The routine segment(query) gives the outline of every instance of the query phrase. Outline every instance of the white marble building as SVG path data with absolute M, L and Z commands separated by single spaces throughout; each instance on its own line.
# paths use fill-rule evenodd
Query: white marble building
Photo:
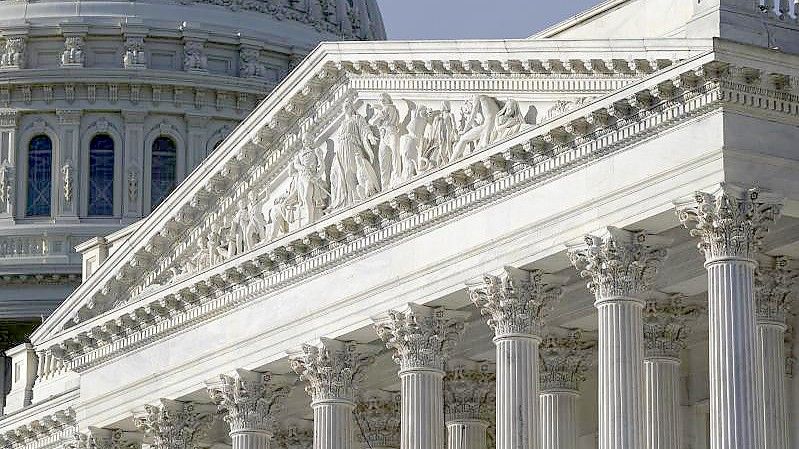
M 795 7 L 787 2 L 612 0 L 526 40 L 330 43 L 316 48 L 147 219 L 106 239 L 87 242 L 81 248 L 85 260 L 96 260 L 79 287 L 32 336 L 32 342 L 9 350 L 13 377 L 0 426 L 3 445 L 10 449 L 92 448 L 221 449 L 312 448 L 507 449 L 799 449 L 799 381 L 793 375 L 795 315 L 791 311 L 799 250 L 799 33 Z
M 143 218 L 194 169 L 318 42 L 343 39 L 383 39 L 385 35 L 376 1 L 200 0 L 80 0 L 1 0 L 0 9 L 0 319 L 31 319 L 49 315 L 80 282 L 81 259 L 73 247 L 94 236 L 105 236 Z

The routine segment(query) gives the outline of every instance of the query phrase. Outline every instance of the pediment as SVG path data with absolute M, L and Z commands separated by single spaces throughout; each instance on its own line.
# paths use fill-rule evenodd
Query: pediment
M 619 46 L 607 41 L 515 41 L 402 43 L 398 42 L 322 44 L 166 199 L 86 282 L 33 335 L 34 342 L 48 342 L 67 332 L 79 336 L 101 326 L 104 330 L 94 334 L 113 341 L 115 328 L 124 328 L 126 317 L 114 315 L 121 310 L 150 321 L 169 314 L 170 302 L 189 304 L 209 289 L 224 289 L 266 269 L 279 270 L 284 259 L 311 252 L 322 242 L 345 238 L 347 226 L 358 226 L 370 217 L 362 214 L 334 228 L 315 229 L 316 222 L 346 212 L 363 201 L 458 162 L 462 158 L 536 127 L 675 64 L 712 50 L 712 41 L 681 40 L 631 41 Z M 208 270 L 221 271 L 209 283 L 179 290 L 159 303 L 138 307 L 138 300 Z M 278 239 L 285 242 L 283 255 L 253 258 L 245 271 L 224 271 L 226 264 Z M 546 152 L 546 141 L 539 150 Z

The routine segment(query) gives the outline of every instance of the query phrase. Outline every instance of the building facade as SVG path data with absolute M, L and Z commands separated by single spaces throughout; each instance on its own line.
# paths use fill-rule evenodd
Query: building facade
M 81 282 L 81 258 L 73 248 L 93 236 L 106 236 L 141 219 L 154 209 L 320 41 L 386 38 L 375 1 L 261 0 L 253 1 L 6 1 L 0 1 L 0 234 L 0 319 L 18 324 L 46 316 Z M 97 261 L 87 261 L 90 271 Z
M 25 343 L 8 351 L 12 374 L 0 427 L 3 445 L 11 449 L 78 447 L 184 449 L 348 448 L 451 449 L 799 449 L 799 386 L 793 372 L 795 315 L 791 311 L 799 252 L 799 82 L 799 32 L 795 8 L 785 2 L 612 0 L 526 40 L 332 43 L 319 46 L 137 227 L 80 246 L 84 260 L 97 260 L 79 287 Z

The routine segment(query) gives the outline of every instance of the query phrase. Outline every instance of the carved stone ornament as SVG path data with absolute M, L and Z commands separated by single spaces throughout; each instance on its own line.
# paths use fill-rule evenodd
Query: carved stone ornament
M 90 428 L 89 432 L 85 434 L 76 433 L 74 442 L 68 445 L 68 449 L 137 449 L 141 448 L 141 444 L 128 437 L 124 431 L 120 429 L 106 429 Z
M 468 314 L 454 312 L 441 308 L 436 308 L 412 304 L 408 304 L 407 308 L 402 311 L 393 310 L 388 312 L 388 318 L 378 321 L 375 325 L 375 329 L 378 335 L 385 343 L 388 348 L 394 350 L 393 360 L 400 366 L 401 371 L 417 369 L 432 369 L 443 371 L 445 362 L 454 347 L 460 339 L 465 328 L 463 321 Z
M 301 423 L 282 423 L 281 428 L 276 431 L 273 438 L 274 446 L 279 449 L 307 449 L 313 447 L 313 430 L 311 422 L 303 422 Z
M 690 230 L 692 236 L 699 238 L 698 248 L 703 252 L 708 262 L 722 258 L 731 258 L 753 260 L 756 252 L 761 246 L 768 225 L 777 219 L 781 211 L 781 200 L 764 195 L 756 187 L 741 191 L 724 184 L 716 193 L 697 192 L 692 202 L 677 205 L 677 214 L 683 225 Z
M 270 372 L 261 373 L 242 370 L 238 370 L 233 376 L 222 375 L 214 382 L 208 385 L 208 390 L 212 400 L 216 403 L 226 422 L 230 424 L 231 433 L 252 430 L 258 430 L 271 432 L 284 406 L 284 401 L 291 389 L 288 385 L 274 379 Z
M 61 66 L 83 66 L 84 64 L 85 56 L 83 51 L 84 43 L 84 38 L 81 36 L 66 36 L 64 43 L 64 49 L 61 56 Z
M 754 287 L 757 317 L 760 322 L 770 322 L 785 325 L 787 316 L 791 310 L 791 294 L 798 275 L 790 266 L 790 259 L 786 257 L 776 257 L 771 260 L 769 265 L 761 263 L 755 272 Z
M 319 345 L 304 345 L 300 353 L 291 357 L 292 369 L 299 375 L 300 379 L 307 382 L 306 391 L 314 403 L 329 400 L 344 400 L 354 402 L 355 398 L 355 392 L 364 377 L 365 368 L 371 363 L 372 355 L 363 352 L 355 342 L 342 342 L 337 340 L 323 339 Z
M 586 378 L 586 373 L 593 363 L 595 349 L 597 344 L 596 340 L 585 337 L 581 331 L 571 331 L 568 335 L 549 335 L 542 342 L 539 348 L 540 368 L 541 366 L 540 383 L 541 391 L 563 390 L 574 391 L 579 391 L 580 385 Z
M 125 41 L 125 53 L 123 57 L 123 66 L 126 68 L 142 68 L 146 66 L 144 37 L 135 36 L 133 37 L 127 37 Z
M 483 283 L 470 286 L 470 296 L 472 301 L 480 310 L 482 315 L 490 317 L 487 323 L 494 331 L 497 337 L 516 335 L 539 335 L 545 317 L 558 301 L 561 295 L 561 289 L 557 287 L 551 287 L 542 282 L 543 273 L 538 270 L 528 271 L 506 266 L 503 273 L 498 276 L 488 275 L 484 277 Z
M 400 448 L 400 442 L 401 420 L 400 421 L 401 399 L 399 393 L 380 391 L 366 395 L 358 402 L 354 414 L 356 425 L 362 432 L 356 430 L 356 434 L 364 447 L 377 448 Z
M 15 174 L 15 167 L 8 161 L 0 162 L 0 213 L 12 213 L 13 211 L 14 192 Z
M 8 36 L 0 54 L 0 67 L 5 68 L 24 68 L 25 62 L 26 36 Z
M 64 199 L 66 203 L 71 203 L 73 198 L 73 168 L 70 161 L 68 161 L 62 166 L 61 170 L 63 187 L 63 193 Z
M 658 357 L 679 358 L 680 353 L 685 346 L 685 341 L 691 330 L 690 323 L 705 311 L 702 307 L 685 303 L 684 298 L 680 295 L 673 295 L 665 299 L 651 299 L 647 301 L 643 315 L 644 327 L 645 357 Z
M 207 70 L 207 56 L 206 56 L 203 42 L 193 41 L 187 41 L 184 45 L 184 70 L 189 71 L 198 71 L 203 72 Z
M 127 189 L 128 199 L 131 204 L 136 204 L 138 200 L 139 186 L 139 171 L 137 167 L 132 167 L 128 169 L 127 176 Z
M 645 232 L 632 232 L 616 228 L 608 228 L 607 234 L 601 237 L 590 235 L 586 237 L 584 246 L 570 251 L 569 258 L 582 277 L 591 279 L 587 286 L 598 298 L 633 297 L 651 288 L 658 268 L 662 265 L 667 253 L 665 249 L 653 247 L 649 242 L 650 238 Z
M 444 379 L 444 404 L 446 421 L 461 420 L 481 420 L 488 421 L 493 410 L 496 389 L 495 385 L 496 377 L 491 364 L 487 362 L 476 362 L 464 360 L 447 362 L 447 372 Z
M 213 423 L 213 414 L 206 411 L 200 411 L 194 403 L 166 400 L 161 400 L 160 406 L 146 405 L 144 414 L 134 417 L 135 425 L 153 440 L 152 446 L 156 449 L 195 449 L 199 440 L 204 437 L 207 431 Z

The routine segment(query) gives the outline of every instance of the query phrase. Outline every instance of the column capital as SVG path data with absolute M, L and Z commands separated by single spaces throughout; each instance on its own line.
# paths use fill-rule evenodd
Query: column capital
M 444 363 L 463 334 L 464 326 L 463 322 L 469 314 L 449 310 L 439 307 L 430 307 L 413 304 L 409 304 L 402 310 L 390 310 L 387 317 L 376 320 L 375 329 L 379 337 L 385 343 L 387 348 L 394 350 L 394 360 L 400 367 L 401 371 L 417 369 L 429 369 L 443 371 Z
M 291 391 L 289 382 L 269 372 L 255 372 L 243 370 L 237 370 L 232 376 L 221 375 L 207 386 L 210 397 L 218 407 L 219 412 L 224 414 L 224 420 L 229 422 L 231 433 L 254 430 L 272 432 L 277 417 L 283 409 L 285 399 Z
M 313 425 L 311 421 L 298 420 L 284 424 L 274 435 L 273 440 L 277 447 L 288 449 L 305 449 L 313 447 Z
M 664 240 L 641 231 L 629 231 L 609 226 L 604 236 L 587 235 L 583 245 L 570 249 L 569 256 L 572 264 L 580 273 L 582 277 L 592 279 L 586 287 L 600 299 L 619 297 L 635 298 L 651 288 L 658 269 L 667 255 L 667 251 L 662 247 Z
M 480 310 L 482 315 L 490 317 L 487 323 L 494 331 L 496 338 L 513 335 L 539 336 L 544 319 L 558 301 L 561 295 L 561 288 L 547 285 L 542 280 L 543 272 L 539 270 L 528 271 L 512 267 L 506 267 L 499 276 L 489 275 L 484 276 L 482 283 L 469 286 L 471 300 Z
M 205 406 L 188 402 L 161 399 L 159 405 L 145 405 L 143 413 L 134 415 L 135 426 L 153 439 L 153 446 L 157 449 L 194 449 L 197 441 L 204 437 L 214 422 L 214 411 Z
M 301 351 L 290 356 L 292 369 L 297 373 L 300 379 L 307 382 L 306 391 L 314 403 L 326 401 L 348 401 L 354 403 L 355 391 L 365 376 L 364 370 L 372 361 L 372 355 L 375 351 L 369 347 L 364 348 L 354 342 L 347 342 L 330 339 L 323 339 L 316 345 L 303 345 Z
M 359 401 L 355 411 L 355 418 L 358 425 L 364 432 L 358 437 L 364 447 L 377 448 L 400 448 L 401 419 L 400 421 L 401 400 L 401 394 L 382 390 L 371 392 L 363 396 Z
M 797 273 L 790 266 L 790 259 L 783 256 L 770 258 L 760 264 L 755 271 L 754 284 L 757 318 L 759 322 L 765 323 L 769 322 L 784 325 L 786 321 L 786 315 L 790 310 L 791 306 L 790 295 L 797 278 Z
M 720 259 L 731 259 L 754 260 L 755 252 L 761 247 L 763 238 L 768 229 L 768 225 L 777 219 L 781 212 L 783 200 L 772 195 L 763 194 L 758 188 L 742 189 L 726 184 L 721 184 L 718 190 L 712 193 L 696 192 L 693 198 L 676 204 L 678 218 L 685 227 L 690 230 L 691 235 L 699 238 L 698 249 L 705 254 L 707 263 Z
M 564 335 L 549 334 L 542 342 L 539 349 L 540 364 L 541 368 L 540 385 L 542 392 L 553 391 L 579 391 L 580 385 L 586 378 L 586 373 L 594 362 L 594 353 L 597 343 L 595 339 L 586 337 L 582 331 L 576 330 Z
M 131 432 L 126 432 L 120 429 L 111 429 L 90 427 L 88 433 L 76 433 L 74 442 L 66 444 L 66 449 L 136 449 L 141 448 L 141 443 L 139 438 L 131 437 Z
M 5 128 L 16 128 L 18 124 L 18 120 L 20 115 L 18 111 L 14 110 L 2 110 L 0 113 L 0 127 Z
M 685 346 L 685 341 L 690 332 L 690 322 L 704 312 L 703 307 L 696 305 L 686 304 L 683 295 L 672 295 L 664 299 L 651 299 L 647 301 L 643 314 L 644 328 L 645 357 L 650 358 L 664 357 L 668 358 L 679 359 L 680 353 Z
M 496 400 L 495 384 L 496 375 L 491 364 L 487 362 L 476 362 L 468 360 L 458 360 L 447 362 L 447 372 L 444 378 L 444 396 L 445 418 L 447 422 L 455 420 L 479 420 L 488 421 L 488 408 L 494 409 L 489 405 Z

